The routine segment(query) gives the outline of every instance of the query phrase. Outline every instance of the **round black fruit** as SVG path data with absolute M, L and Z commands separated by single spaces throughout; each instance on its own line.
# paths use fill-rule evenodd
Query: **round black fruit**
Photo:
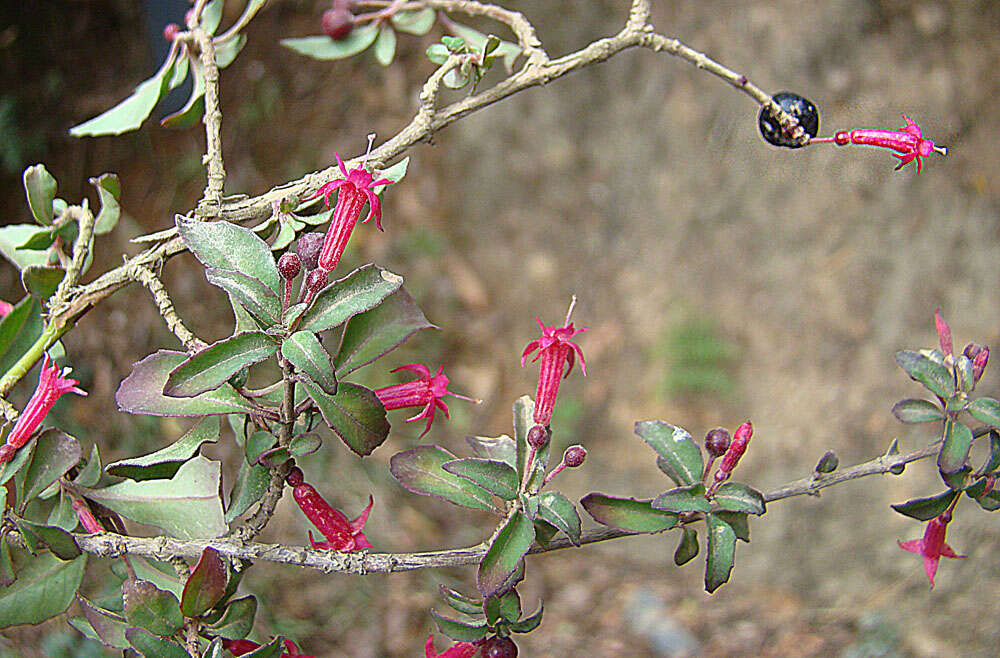
M 815 137 L 819 129 L 819 114 L 815 105 L 807 99 L 792 92 L 781 92 L 773 96 L 773 100 L 786 112 L 797 119 L 798 123 L 810 137 Z M 804 145 L 783 130 L 777 119 L 764 106 L 758 117 L 758 125 L 762 136 L 769 143 L 776 146 L 790 148 L 799 148 Z

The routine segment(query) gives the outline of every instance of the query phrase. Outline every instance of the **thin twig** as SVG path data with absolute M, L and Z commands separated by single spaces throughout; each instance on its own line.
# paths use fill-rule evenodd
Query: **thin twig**
M 135 267 L 127 270 L 128 276 L 133 280 L 141 283 L 148 289 L 159 312 L 168 328 L 177 338 L 188 352 L 192 354 L 205 348 L 207 344 L 186 328 L 176 311 L 172 302 L 165 288 L 159 279 L 152 271 L 145 267 Z
M 206 152 L 202 160 L 207 168 L 207 181 L 202 200 L 198 203 L 198 214 L 206 218 L 218 217 L 222 206 L 222 197 L 226 175 L 222 153 L 221 127 L 222 117 L 219 102 L 219 71 L 215 58 L 215 48 L 212 37 L 201 27 L 200 6 L 196 5 L 190 28 L 194 39 L 200 49 L 199 58 L 202 65 L 205 89 L 204 98 L 205 106 L 203 120 L 206 132 Z
M 185 648 L 190 656 L 194 658 L 199 658 L 200 654 L 199 649 L 199 624 L 197 619 L 189 618 L 185 618 L 184 623 Z M 187 583 L 191 575 L 191 569 L 183 558 L 175 556 L 169 560 L 181 582 Z

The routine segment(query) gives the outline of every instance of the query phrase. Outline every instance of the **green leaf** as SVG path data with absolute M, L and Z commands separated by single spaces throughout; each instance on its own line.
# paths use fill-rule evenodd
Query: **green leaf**
M 966 465 L 957 471 L 952 473 L 940 472 L 941 478 L 946 485 L 952 489 L 957 490 L 962 490 L 968 485 L 972 470 L 970 466 Z
M 766 504 L 762 493 L 744 484 L 732 482 L 727 482 L 719 487 L 715 493 L 712 500 L 720 509 L 727 511 L 747 513 L 758 515 L 764 514 L 766 510 Z
M 57 190 L 57 183 L 55 179 L 47 170 L 44 164 L 36 164 L 25 169 L 23 173 L 23 182 L 29 207 L 34 218 L 40 225 L 51 225 L 54 217 L 52 204 Z
M 912 379 L 921 383 L 934 394 L 946 399 L 950 398 L 955 392 L 953 377 L 948 368 L 932 359 L 924 353 L 907 350 L 903 350 L 896 353 L 895 357 L 897 362 Z
M 128 578 L 121 587 L 126 622 L 131 625 L 141 627 L 158 636 L 169 636 L 181 629 L 184 621 L 177 598 L 171 593 L 157 588 L 152 582 Z
M 558 528 L 547 522 L 539 519 L 534 519 L 534 522 L 536 534 L 536 542 L 543 547 L 547 546 L 553 537 L 559 532 Z
M 32 297 L 28 296 L 17 303 L 12 311 L 0 320 L 0 372 L 6 373 L 28 350 L 42 333 L 43 327 L 41 316 L 41 306 L 37 300 Z
M 942 493 L 931 497 L 914 499 L 904 503 L 891 505 L 893 509 L 902 515 L 922 521 L 928 521 L 938 516 L 945 511 L 962 492 L 949 489 Z
M 287 38 L 280 41 L 282 45 L 302 55 L 319 60 L 332 60 L 350 57 L 366 50 L 375 40 L 379 32 L 375 25 L 371 24 L 354 29 L 347 38 L 340 40 L 334 40 L 327 36 L 314 36 L 298 38 Z
M 516 464 L 516 446 L 514 440 L 505 434 L 498 437 L 466 436 L 466 441 L 478 458 L 504 462 L 513 468 Z
M 521 508 L 528 517 L 534 521 L 537 517 L 539 504 L 539 499 L 538 495 L 521 493 L 517 496 L 521 503 Z
M 227 639 L 243 639 L 252 629 L 258 604 L 255 596 L 250 595 L 230 602 L 222 619 L 211 626 L 212 633 Z
M 217 389 L 243 368 L 260 362 L 274 355 L 279 350 L 279 342 L 262 332 L 246 332 L 218 341 L 185 360 L 170 372 L 164 390 L 164 395 L 171 397 L 190 398 Z
M 12 477 L 17 476 L 16 482 L 20 482 L 22 491 L 16 493 L 23 496 L 23 490 L 24 476 L 20 474 L 23 468 L 29 461 L 34 451 L 36 443 L 36 438 L 31 438 L 22 448 L 18 449 L 11 461 L 5 463 L 0 466 L 0 485 L 6 484 Z M 5 495 L 0 492 L 0 496 Z
M 189 357 L 183 352 L 160 350 L 133 365 L 132 373 L 122 382 L 116 394 L 116 399 L 119 409 L 127 413 L 160 416 L 200 416 L 254 411 L 254 407 L 226 383 L 217 389 L 192 398 L 172 398 L 162 394 L 170 372 Z
M 82 609 L 85 618 L 99 641 L 106 646 L 117 649 L 123 649 L 129 646 L 125 636 L 126 624 L 124 617 L 96 605 L 78 594 L 76 598 Z
M 448 28 L 468 43 L 470 47 L 479 52 L 483 52 L 486 46 L 489 37 L 478 31 L 463 25 L 452 22 Z M 513 43 L 501 40 L 499 46 L 494 50 L 494 54 L 503 59 L 507 72 L 512 72 L 514 63 L 522 51 L 520 47 Z
M 667 473 L 681 486 L 689 486 L 701 481 L 704 468 L 704 464 L 700 448 L 686 430 L 661 421 L 640 421 L 635 424 L 635 432 L 663 459 L 665 466 L 671 470 Z
M 388 66 L 392 61 L 395 54 L 397 38 L 394 30 L 389 23 L 383 23 L 378 33 L 373 50 L 376 61 L 383 66 Z
M 534 527 L 530 519 L 522 513 L 518 511 L 505 521 L 501 530 L 495 537 L 480 563 L 477 578 L 477 588 L 484 597 L 494 596 L 502 592 L 509 578 L 517 569 L 518 565 L 527 553 L 535 539 Z
M 309 382 L 302 382 L 310 397 L 317 405 L 324 420 L 349 448 L 360 456 L 367 456 L 387 438 L 390 426 L 386 418 L 385 409 L 373 391 L 355 384 L 340 382 L 336 396 L 329 395 L 316 385 Z
M 70 129 L 70 134 L 75 137 L 110 135 L 117 135 L 139 128 L 156 106 L 166 92 L 173 73 L 176 56 L 175 52 L 152 77 L 138 85 L 133 93 L 114 107 L 95 117 Z
M 339 350 L 334 359 L 337 375 L 341 377 L 375 360 L 398 346 L 414 333 L 423 329 L 437 329 L 435 325 L 430 324 L 422 312 L 405 289 L 401 288 L 373 309 L 354 316 L 347 322 Z
M 705 489 L 701 482 L 687 487 L 678 487 L 665 492 L 652 501 L 652 506 L 657 509 L 676 513 L 699 512 L 708 513 L 711 509 L 711 504 L 705 497 Z
M 41 228 L 33 224 L 14 224 L 0 227 L 0 253 L 12 263 L 19 271 L 30 265 L 44 265 L 48 263 L 49 257 L 45 251 L 27 251 L 19 248 L 36 235 L 49 235 L 51 231 L 47 228 Z
M 65 270 L 57 266 L 29 265 L 21 270 L 21 281 L 23 286 L 28 293 L 42 302 L 48 300 L 55 292 L 65 275 Z
M 292 456 L 299 457 L 314 453 L 322 446 L 322 439 L 318 434 L 310 432 L 294 436 L 290 442 L 287 449 Z
M 166 480 L 151 480 L 139 482 L 127 481 L 102 489 L 81 489 L 85 496 L 134 521 L 159 527 L 169 534 L 182 539 L 201 539 L 218 537 L 227 530 L 219 494 L 220 474 L 220 463 L 198 456 L 183 464 L 172 479 Z
M 679 515 L 652 508 L 652 500 L 638 500 L 630 498 L 618 498 L 595 492 L 587 495 L 580 502 L 589 515 L 600 524 L 626 531 L 644 533 L 653 533 L 676 527 Z
M 475 624 L 458 621 L 442 616 L 433 609 L 430 609 L 430 615 L 434 620 L 440 632 L 454 640 L 468 642 L 474 642 L 485 637 L 489 630 L 484 621 Z
M 199 63 L 194 63 L 192 67 L 193 84 L 191 94 L 185 105 L 176 112 L 165 117 L 161 121 L 161 126 L 172 128 L 188 128 L 196 124 L 204 114 L 204 99 L 205 89 L 204 74 Z M 219 58 L 218 48 L 216 54 L 216 62 Z
M 514 500 L 517 496 L 519 481 L 513 468 L 503 462 L 472 458 L 449 461 L 441 466 L 448 472 L 464 478 L 478 485 L 505 500 Z
M 5 588 L 14 583 L 17 577 L 14 571 L 9 547 L 6 541 L 0 541 L 0 588 Z M 0 604 L 0 613 L 2 613 L 2 604 Z
M 91 453 L 86 464 L 74 478 L 73 482 L 79 485 L 89 487 L 95 486 L 99 481 L 102 470 L 102 464 L 97 444 L 95 443 L 92 447 Z
M 428 8 L 415 10 L 398 12 L 392 16 L 390 20 L 395 28 L 399 31 L 419 36 L 423 35 L 430 31 L 434 24 L 436 19 L 436 14 L 435 10 Z
M 973 435 L 970 429 L 962 423 L 949 419 L 945 421 L 944 440 L 937 462 L 939 470 L 944 474 L 952 474 L 962 470 L 966 463 L 973 440 Z
M 187 651 L 176 642 L 162 637 L 157 636 L 142 628 L 133 627 L 125 630 L 125 636 L 131 647 L 147 658 L 189 658 Z
M 37 439 L 31 460 L 25 472 L 24 484 L 25 488 L 24 495 L 18 499 L 25 502 L 36 497 L 80 461 L 81 448 L 77 440 L 56 429 L 47 429 Z
M 287 655 L 284 651 L 284 637 L 278 636 L 268 642 L 248 653 L 241 654 L 247 658 L 279 658 L 280 656 Z
M 178 215 L 175 220 L 179 233 L 185 244 L 200 262 L 208 268 L 236 272 L 261 281 L 277 295 L 282 295 L 282 284 L 269 246 L 250 230 L 225 221 L 201 222 Z
M 118 176 L 109 172 L 88 180 L 95 187 L 99 196 L 101 207 L 95 221 L 94 231 L 95 235 L 103 235 L 114 229 L 120 217 L 120 210 L 119 199 L 121 190 Z
M 580 546 L 581 521 L 575 506 L 560 492 L 544 492 L 538 496 L 539 500 L 538 517 L 563 531 L 575 546 Z
M 107 473 L 114 476 L 128 478 L 136 481 L 172 478 L 183 464 L 198 454 L 203 444 L 219 441 L 220 421 L 218 417 L 213 416 L 205 418 L 175 442 L 157 451 L 138 457 L 122 460 L 109 464 L 106 468 Z M 93 486 L 97 481 L 89 484 L 82 482 L 77 483 L 86 486 Z
M 211 0 L 205 6 L 202 12 L 201 19 L 201 27 L 208 35 L 214 35 L 221 21 L 223 12 L 224 0 Z
M 240 460 L 239 470 L 229 497 L 229 504 L 224 519 L 226 523 L 230 523 L 243 514 L 254 504 L 262 498 L 267 489 L 270 479 L 270 472 L 267 467 L 260 465 L 250 465 L 244 460 Z
M 80 556 L 81 552 L 70 533 L 61 528 L 57 527 L 34 523 L 20 518 L 16 523 L 26 542 L 30 546 L 36 546 L 39 541 L 45 545 L 55 555 L 60 559 L 66 561 L 73 560 Z
M 443 469 L 443 464 L 455 460 L 455 456 L 437 445 L 425 445 L 395 454 L 390 461 L 390 470 L 393 476 L 404 488 L 416 494 L 433 496 L 461 506 L 490 511 L 494 509 L 490 494 L 479 486 L 465 479 L 452 474 Z
M 235 308 L 235 303 L 244 309 L 263 326 L 269 327 L 278 324 L 281 319 L 281 302 L 278 296 L 260 280 L 235 271 L 223 270 L 208 268 L 205 273 L 209 283 L 223 289 L 229 294 L 231 301 L 235 302 L 234 307 L 238 328 L 240 324 L 241 318 Z
M 43 553 L 32 558 L 17 569 L 17 580 L 12 584 L 0 590 L 0 629 L 23 624 L 37 624 L 66 611 L 81 583 L 87 556 L 83 555 L 74 560 L 64 561 L 49 553 Z
M 972 392 L 976 383 L 974 376 L 973 364 L 971 360 L 963 355 L 957 355 L 955 358 L 954 371 L 956 375 L 959 390 L 967 394 Z
M 55 527 L 70 532 L 76 529 L 78 522 L 78 517 L 76 512 L 72 506 L 73 500 L 65 491 L 61 490 L 58 497 L 58 500 L 47 517 L 46 525 Z
M 988 434 L 990 441 L 990 452 L 988 458 L 980 468 L 975 472 L 974 477 L 978 477 L 993 473 L 1000 467 L 1000 434 L 995 430 L 990 430 Z
M 904 399 L 894 405 L 891 411 L 899 421 L 906 423 L 916 423 L 943 420 L 944 416 L 944 412 L 936 405 L 926 400 L 920 399 Z
M 217 604 L 221 599 L 226 590 L 228 576 L 226 567 L 215 548 L 206 547 L 186 583 L 181 598 L 180 609 L 184 616 L 190 618 L 199 617 Z
M 167 563 L 150 560 L 134 555 L 131 559 L 137 578 L 151 582 L 159 588 L 172 593 L 179 600 L 184 584 L 177 576 L 173 566 Z M 111 571 L 123 581 L 130 577 L 124 565 L 116 561 L 111 564 Z
M 314 333 L 307 331 L 298 331 L 283 341 L 281 348 L 282 355 L 296 368 L 328 394 L 337 395 L 337 381 L 330 356 L 326 351 Z
M 309 309 L 301 318 L 298 328 L 316 333 L 330 329 L 343 323 L 353 316 L 372 309 L 401 287 L 403 279 L 397 275 L 376 266 L 369 264 L 359 268 L 343 278 L 329 285 L 318 294 Z
M 486 615 L 487 624 L 492 627 L 499 621 L 514 622 L 520 618 L 521 612 L 520 598 L 516 590 L 513 589 L 503 594 L 491 597 L 485 600 L 484 610 Z
M 447 604 L 455 610 L 466 615 L 481 615 L 483 603 L 482 599 L 473 599 L 464 595 L 457 591 L 442 584 L 439 587 L 439 592 Z
M 251 434 L 246 440 L 245 446 L 246 460 L 248 464 L 257 464 L 261 456 L 273 447 L 277 442 L 277 438 L 272 432 L 266 431 L 258 431 Z
M 707 592 L 712 593 L 729 580 L 732 569 L 734 565 L 736 537 L 734 530 L 728 523 L 712 514 L 708 514 L 706 518 L 707 532 L 707 554 L 705 578 L 705 587 Z
M 984 397 L 973 400 L 966 410 L 977 420 L 994 428 L 1000 429 L 1000 402 L 992 398 Z
M 986 511 L 991 512 L 1000 509 L 1000 491 L 994 486 L 988 493 L 986 490 L 987 478 L 980 478 L 979 480 L 965 489 L 966 495 L 973 499 Z
M 688 527 L 684 527 L 682 537 L 674 554 L 674 563 L 678 566 L 682 566 L 698 555 L 699 547 L 697 532 L 692 528 Z
M 542 620 L 543 612 L 543 604 L 540 602 L 538 610 L 525 618 L 509 625 L 509 628 L 512 632 L 521 634 L 531 632 L 539 626 Z
M 216 48 L 215 55 L 216 64 L 220 70 L 228 67 L 242 50 L 246 43 L 247 38 L 244 34 L 239 34 L 234 38 L 222 44 Z

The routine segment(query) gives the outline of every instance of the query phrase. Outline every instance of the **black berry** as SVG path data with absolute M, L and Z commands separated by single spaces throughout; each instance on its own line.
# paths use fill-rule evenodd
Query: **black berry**
M 549 440 L 549 434 L 546 428 L 541 425 L 534 425 L 529 431 L 527 437 L 527 443 L 534 448 L 539 449 L 546 445 Z
M 323 13 L 322 20 L 322 27 L 324 32 L 334 40 L 342 40 L 348 37 L 353 30 L 355 21 L 354 15 L 346 9 L 342 8 L 333 8 Z
M 298 240 L 296 247 L 296 252 L 302 260 L 302 265 L 308 270 L 316 269 L 318 265 L 318 258 L 322 248 L 325 238 L 324 233 L 312 232 L 301 235 Z
M 293 279 L 300 273 L 302 265 L 302 259 L 297 253 L 287 252 L 279 258 L 277 266 L 280 276 L 287 280 Z
M 486 641 L 482 648 L 482 656 L 485 658 L 516 658 L 518 654 L 518 649 L 515 643 L 508 637 L 502 637 L 496 636 Z
M 711 457 L 716 458 L 721 457 L 727 450 L 731 441 L 730 433 L 725 428 L 716 428 L 711 430 L 706 434 L 705 441 L 705 447 Z
M 587 454 L 586 449 L 578 445 L 568 447 L 564 453 L 563 460 L 567 467 L 577 467 L 583 464 Z
M 806 133 L 811 137 L 815 137 L 819 129 L 819 114 L 817 109 L 811 101 L 797 94 L 790 92 L 781 92 L 773 96 L 773 100 L 786 112 L 795 118 Z M 758 125 L 763 138 L 772 145 L 789 148 L 799 148 L 803 145 L 783 130 L 778 120 L 764 106 L 758 117 Z

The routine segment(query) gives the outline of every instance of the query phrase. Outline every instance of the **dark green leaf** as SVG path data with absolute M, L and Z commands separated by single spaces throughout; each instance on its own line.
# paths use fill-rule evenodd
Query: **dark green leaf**
M 378 34 L 378 28 L 374 23 L 354 29 L 347 38 L 340 40 L 334 40 L 326 36 L 314 36 L 298 38 L 287 38 L 280 41 L 281 45 L 287 47 L 300 54 L 319 60 L 330 60 L 347 58 L 362 52 L 372 45 Z
M 209 268 L 240 273 L 263 283 L 276 295 L 282 294 L 282 284 L 269 246 L 250 230 L 225 221 L 201 222 L 178 215 L 176 219 L 177 228 L 185 244 L 202 264 Z
M 53 213 L 52 202 L 55 197 L 57 187 L 57 183 L 53 176 L 48 172 L 44 164 L 37 164 L 27 168 L 23 173 L 23 182 L 30 210 L 36 221 L 42 225 L 51 225 L 54 217 Z
M 170 480 L 150 480 L 139 482 L 127 481 L 102 489 L 81 489 L 85 496 L 134 521 L 159 527 L 171 535 L 183 539 L 201 539 L 218 537 L 227 530 L 219 494 L 220 476 L 220 463 L 198 456 L 184 463 Z
M 921 383 L 933 393 L 945 399 L 951 398 L 955 391 L 953 377 L 948 368 L 921 352 L 903 350 L 896 353 L 895 357 L 897 362 L 912 379 Z
M 977 420 L 1000 430 L 1000 402 L 992 398 L 985 397 L 973 400 L 966 410 Z
M 398 346 L 414 333 L 423 329 L 437 329 L 435 325 L 430 324 L 422 312 L 405 289 L 401 288 L 373 309 L 354 316 L 347 322 L 339 350 L 334 359 L 337 375 L 341 377 L 375 360 Z
M 503 591 L 504 586 L 530 548 L 535 538 L 534 527 L 530 519 L 520 512 L 516 512 L 504 523 L 503 527 L 493 540 L 486 554 L 480 562 L 477 578 L 477 588 L 484 597 L 493 596 Z
M 259 465 L 251 466 L 245 460 L 241 460 L 238 473 L 229 497 L 229 505 L 226 511 L 224 519 L 226 523 L 230 523 L 247 511 L 250 507 L 261 499 L 266 491 L 270 480 L 270 472 L 267 467 Z
M 329 285 L 318 294 L 309 309 L 302 317 L 298 328 L 316 333 L 330 329 L 343 323 L 353 316 L 367 311 L 375 307 L 400 288 L 403 282 L 402 277 L 373 265 L 364 265 L 343 278 Z
M 185 105 L 174 113 L 164 117 L 161 121 L 161 126 L 172 128 L 188 128 L 200 121 L 204 111 L 204 97 L 205 91 L 204 74 L 199 63 L 195 63 L 192 67 L 193 84 L 191 94 Z
M 352 451 L 361 456 L 367 456 L 386 439 L 390 428 L 384 407 L 372 391 L 359 385 L 343 382 L 339 382 L 337 395 L 333 396 L 329 395 L 316 385 L 308 382 L 303 382 L 305 389 L 319 408 L 321 414 L 328 425 Z
M 280 636 L 274 638 L 269 642 L 264 644 L 250 652 L 242 655 L 248 658 L 278 658 L 284 654 L 284 638 Z
M 698 555 L 699 547 L 697 532 L 692 528 L 688 527 L 684 527 L 682 537 L 674 554 L 674 561 L 677 566 L 682 566 Z
M 226 567 L 216 550 L 207 546 L 203 551 L 199 560 L 188 579 L 183 591 L 180 603 L 180 609 L 184 616 L 190 618 L 199 617 L 217 604 L 221 599 L 226 589 L 228 576 Z
M 488 492 L 472 482 L 447 472 L 442 468 L 443 464 L 455 460 L 455 456 L 437 445 L 417 447 L 394 455 L 390 461 L 390 471 L 397 481 L 405 488 L 413 493 L 433 496 L 461 506 L 490 511 L 494 509 L 491 496 Z
M 91 119 L 70 129 L 70 135 L 77 137 L 88 136 L 117 135 L 139 128 L 155 107 L 166 91 L 173 73 L 175 57 L 170 57 L 153 77 L 138 85 L 133 93 L 114 107 Z
M 617 498 L 598 493 L 590 493 L 581 500 L 581 505 L 595 521 L 604 525 L 632 532 L 653 533 L 675 527 L 678 521 L 678 515 L 652 508 L 652 500 L 638 500 L 630 498 Z
M 521 617 L 521 605 L 520 598 L 516 590 L 511 590 L 499 597 L 499 608 L 500 618 L 508 622 L 515 622 Z
M 49 299 L 54 294 L 66 271 L 59 267 L 55 266 L 29 265 L 22 270 L 21 275 L 22 285 L 29 294 L 43 302 Z
M 516 446 L 514 440 L 506 435 L 496 437 L 467 436 L 466 441 L 476 455 L 480 458 L 503 462 L 512 467 L 516 465 Z
M 440 632 L 454 640 L 468 642 L 474 642 L 483 638 L 487 635 L 488 631 L 485 621 L 476 624 L 457 621 L 440 615 L 434 609 L 430 609 L 430 615 L 434 620 Z
M 972 470 L 970 466 L 966 465 L 957 471 L 950 473 L 940 472 L 942 479 L 946 485 L 955 490 L 962 490 L 968 485 L 970 476 Z
M 316 335 L 309 331 L 298 331 L 283 341 L 281 348 L 282 355 L 296 368 L 330 395 L 337 395 L 337 381 L 330 356 L 323 347 Z
M 206 273 L 206 278 L 211 284 L 223 289 L 229 294 L 231 299 L 260 323 L 265 326 L 273 326 L 279 323 L 281 316 L 281 302 L 277 295 L 268 286 L 258 279 L 235 271 L 207 268 Z
M 211 627 L 212 633 L 227 639 L 240 639 L 245 638 L 252 628 L 257 607 L 257 599 L 251 595 L 230 602 L 222 619 Z
M 975 385 L 974 371 L 972 361 L 963 355 L 957 355 L 955 358 L 955 372 L 959 390 L 967 394 L 972 392 Z
M 519 621 L 509 625 L 509 629 L 515 633 L 528 633 L 536 629 L 541 624 L 543 613 L 543 606 L 540 601 L 538 610 L 530 615 Z
M 43 432 L 36 440 L 36 446 L 29 464 L 25 472 L 25 490 L 21 501 L 31 500 L 44 491 L 70 468 L 79 462 L 81 455 L 81 448 L 77 440 L 55 429 L 50 429 Z
M 635 424 L 635 431 L 662 458 L 669 469 L 668 474 L 683 487 L 701 482 L 704 466 L 701 450 L 686 430 L 661 421 L 640 421 Z
M 962 423 L 949 419 L 945 421 L 944 440 L 937 462 L 939 469 L 943 474 L 957 473 L 965 466 L 973 440 L 972 431 Z
M 992 473 L 1000 467 L 1000 434 L 995 430 L 990 430 L 988 434 L 990 442 L 990 452 L 989 456 L 982 466 L 975 472 L 974 477 L 978 477 Z
M 176 642 L 163 637 L 159 637 L 142 628 L 132 627 L 125 630 L 125 636 L 131 647 L 147 658 L 189 658 L 187 651 Z
M 95 235 L 102 235 L 110 232 L 116 226 L 120 216 L 120 206 L 118 200 L 120 196 L 120 183 L 118 177 L 111 173 L 105 173 L 98 177 L 89 179 L 90 183 L 95 186 L 99 196 L 101 207 L 95 221 L 94 230 Z
M 6 588 L 16 581 L 16 575 L 13 566 L 9 547 L 6 541 L 0 541 L 0 588 Z M 0 606 L 0 611 L 2 611 L 2 606 Z
M 987 478 L 982 478 L 965 489 L 966 493 L 969 497 L 974 499 L 985 511 L 991 512 L 1000 509 L 1000 489 L 996 488 L 996 481 L 993 482 L 993 487 L 988 493 L 986 490 Z
M 129 578 L 122 585 L 122 593 L 125 618 L 130 625 L 138 626 L 160 636 L 169 636 L 181 629 L 184 621 L 177 598 L 171 593 L 158 588 L 151 582 L 143 580 L 134 580 Z
M 939 406 L 922 399 L 904 399 L 894 405 L 892 412 L 899 421 L 906 423 L 915 423 L 937 421 L 944 418 L 944 413 Z
M 46 252 L 18 249 L 36 235 L 51 235 L 49 228 L 41 228 L 34 224 L 17 224 L 0 227 L 0 253 L 20 270 L 30 265 L 45 265 L 50 258 Z
M 102 471 L 102 464 L 97 444 L 95 443 L 92 447 L 91 453 L 85 466 L 79 472 L 73 480 L 74 483 L 82 486 L 91 487 L 96 485 L 100 478 Z
M 80 556 L 81 552 L 70 534 L 61 528 L 34 523 L 26 520 L 17 520 L 17 525 L 29 546 L 36 546 L 39 541 L 45 545 L 50 551 L 60 559 L 66 561 L 73 560 Z
M 536 534 L 536 542 L 541 546 L 545 547 L 560 530 L 548 522 L 538 519 L 534 519 L 534 522 Z
M 38 624 L 65 611 L 72 601 L 82 579 L 86 560 L 85 554 L 72 561 L 64 561 L 49 553 L 42 553 L 17 568 L 17 580 L 12 584 L 0 590 L 0 629 L 22 624 Z M 6 548 L 6 542 L 0 542 Z
M 299 457 L 314 453 L 322 446 L 322 439 L 318 434 L 310 432 L 294 436 L 288 446 L 288 451 L 292 456 Z
M 165 396 L 162 392 L 166 384 L 169 373 L 187 359 L 188 355 L 182 352 L 161 350 L 134 364 L 131 374 L 121 384 L 116 394 L 118 408 L 127 413 L 160 416 L 200 416 L 254 411 L 254 407 L 226 383 L 217 389 L 192 398 L 173 398 Z
M 216 389 L 223 385 L 234 375 L 245 367 L 258 363 L 274 355 L 279 350 L 279 343 L 263 332 L 247 332 L 232 336 L 212 344 L 184 361 L 170 372 L 164 390 L 164 396 L 190 398 Z
M 516 499 L 519 481 L 514 469 L 505 463 L 483 459 L 470 458 L 456 460 L 443 464 L 442 468 L 450 473 L 457 475 L 477 484 L 488 491 L 508 501 Z
M 12 460 L 3 464 L 0 467 L 0 485 L 4 484 L 13 477 L 17 476 L 15 482 L 19 490 L 15 492 L 18 496 L 23 496 L 23 485 L 25 480 L 22 471 L 24 467 L 30 460 L 36 445 L 37 437 L 30 440 L 16 452 Z M 0 496 L 4 495 L 0 492 Z
M 521 508 L 528 517 L 534 521 L 537 517 L 539 502 L 539 497 L 534 494 L 526 494 L 522 493 L 518 495 L 518 497 L 521 503 Z
M 43 327 L 41 316 L 41 306 L 37 300 L 32 297 L 28 296 L 17 303 L 12 311 L 0 320 L 0 372 L 6 373 L 34 343 L 42 333 Z
M 678 513 L 693 512 L 699 512 L 708 513 L 711 509 L 710 503 L 705 497 L 705 487 L 699 483 L 686 487 L 679 487 L 665 492 L 652 501 L 652 506 L 657 509 L 665 511 Z
M 428 8 L 409 11 L 403 11 L 395 13 L 390 19 L 394 27 L 399 31 L 420 36 L 426 34 L 433 27 L 436 18 L 436 14 L 435 10 Z
M 713 497 L 713 502 L 719 506 L 722 510 L 760 515 L 764 514 L 766 510 L 766 505 L 763 495 L 758 491 L 744 484 L 732 482 L 727 482 L 719 487 Z
M 395 55 L 397 38 L 394 30 L 389 23 L 383 23 L 378 33 L 373 50 L 376 61 L 383 66 L 388 66 L 392 61 Z
M 82 596 L 77 595 L 77 599 L 82 609 L 84 616 L 100 642 L 106 646 L 118 649 L 128 648 L 128 643 L 125 637 L 125 631 L 127 627 L 124 617 L 95 605 Z
M 723 511 L 716 511 L 712 513 L 717 519 L 724 521 L 732 527 L 738 539 L 745 542 L 749 543 L 750 539 L 749 523 L 747 514 L 743 513 Z
M 176 575 L 176 570 L 170 564 L 136 556 L 132 556 L 131 560 L 138 579 L 151 582 L 159 588 L 172 593 L 179 600 L 184 584 Z M 110 570 L 122 581 L 130 577 L 125 566 L 119 561 L 111 561 Z
M 705 587 L 707 592 L 712 593 L 729 580 L 730 574 L 734 565 L 736 537 L 735 531 L 728 523 L 712 514 L 708 514 L 706 518 L 707 532 L 707 554 L 705 578 Z
M 64 490 L 60 490 L 58 500 L 48 516 L 45 525 L 60 528 L 68 532 L 75 530 L 78 524 L 78 517 L 76 511 L 72 508 L 73 500 Z
M 931 497 L 914 499 L 904 503 L 891 505 L 893 509 L 902 515 L 923 521 L 928 521 L 938 516 L 947 509 L 961 492 L 950 489 L 942 493 Z
M 258 431 L 251 434 L 246 440 L 245 446 L 246 460 L 248 464 L 255 464 L 259 463 L 260 457 L 277 444 L 277 436 L 271 432 L 265 431 Z
M 551 524 L 564 532 L 575 546 L 580 546 L 581 521 L 575 506 L 562 494 L 558 492 L 544 492 L 538 496 L 539 500 L 538 516 L 543 520 Z
M 469 615 L 481 615 L 483 603 L 482 599 L 473 599 L 464 595 L 457 591 L 444 585 L 439 585 L 439 592 L 449 606 L 461 613 Z
M 109 475 L 127 478 L 138 481 L 145 480 L 172 478 L 183 464 L 198 454 L 203 443 L 215 443 L 219 439 L 220 423 L 218 417 L 212 416 L 204 419 L 192 428 L 173 444 L 152 453 L 138 457 L 119 461 L 108 465 L 106 470 Z M 93 486 L 97 481 L 90 483 L 78 481 L 82 486 Z
M 488 37 L 482 33 L 466 26 L 452 22 L 449 29 L 464 40 L 470 47 L 478 52 L 482 52 L 486 46 Z M 503 59 L 506 69 L 508 73 L 513 71 L 513 66 L 516 60 L 521 53 L 521 48 L 517 45 L 513 43 L 505 41 L 500 41 L 499 47 L 495 49 L 494 54 Z

